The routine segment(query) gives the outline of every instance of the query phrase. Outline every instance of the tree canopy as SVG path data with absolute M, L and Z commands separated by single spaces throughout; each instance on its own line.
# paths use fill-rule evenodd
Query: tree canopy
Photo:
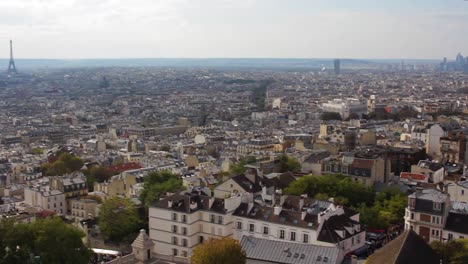
M 213 238 L 202 244 L 200 244 L 194 248 L 192 257 L 191 259 L 193 264 L 216 264 L 220 263 L 227 264 L 239 264 L 246 263 L 246 255 L 238 241 L 231 238 L 225 237 L 227 238 Z
M 293 157 L 289 157 L 285 154 L 284 154 L 280 156 L 280 172 L 296 171 L 300 171 L 301 169 L 301 165 L 297 159 Z
M 127 198 L 122 198 L 116 196 L 105 201 L 101 207 L 98 221 L 99 227 L 103 235 L 105 240 L 116 242 L 128 241 L 129 242 L 133 241 L 141 226 L 141 222 L 139 216 L 137 208 L 131 200 Z
M 98 182 L 101 183 L 107 180 L 114 175 L 109 169 L 103 166 L 95 166 L 89 169 L 83 170 L 83 174 L 85 175 L 87 179 L 87 183 L 89 191 L 93 191 L 94 183 L 94 182 Z
M 256 158 L 253 156 L 249 156 L 239 159 L 239 161 L 237 163 L 233 164 L 231 164 L 230 168 L 230 172 L 232 175 L 236 175 L 243 174 L 246 170 L 245 165 L 252 164 L 256 162 Z
M 456 240 L 452 240 L 445 242 L 435 241 L 431 243 L 431 247 L 437 252 L 442 259 L 442 264 L 463 264 L 468 263 L 468 239 L 460 239 Z
M 361 204 L 358 210 L 360 213 L 360 219 L 361 223 L 371 228 L 384 229 L 388 227 L 393 224 L 401 223 L 405 213 L 405 208 L 407 205 L 407 196 L 402 192 L 397 189 L 387 189 L 381 192 L 377 192 L 376 195 L 375 200 L 372 206 L 369 206 L 365 204 Z
M 182 188 L 182 181 L 175 175 L 168 171 L 161 171 L 147 173 L 149 174 L 144 177 L 144 189 L 140 195 L 140 199 L 145 206 L 149 206 L 155 202 L 158 201 L 161 196 L 167 192 L 173 192 L 177 190 Z
M 77 171 L 78 171 L 82 168 L 84 163 L 83 162 L 80 158 L 68 153 L 62 153 L 57 160 L 51 163 L 47 163 L 42 165 L 41 168 L 44 175 L 49 176 L 59 176 L 63 175 L 67 173 L 71 173 Z
M 348 177 L 342 175 L 326 174 L 321 176 L 314 176 L 310 175 L 302 177 L 293 182 L 285 189 L 285 193 L 295 195 L 307 194 L 310 197 L 334 197 L 336 202 L 342 201 L 343 205 L 358 206 L 363 203 L 366 204 L 373 204 L 375 195 L 372 189 L 365 186 L 362 183 L 353 181 Z
M 64 263 L 77 264 L 88 263 L 94 254 L 83 244 L 82 239 L 84 233 L 71 225 L 64 223 L 59 217 L 47 219 L 39 219 L 32 223 L 25 224 L 23 223 L 16 223 L 12 220 L 6 219 L 0 221 L 0 264 L 23 264 L 34 263 L 32 256 L 40 257 L 41 263 L 60 264 Z

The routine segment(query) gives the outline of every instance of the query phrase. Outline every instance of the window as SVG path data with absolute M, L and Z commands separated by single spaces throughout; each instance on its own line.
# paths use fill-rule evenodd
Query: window
M 461 190 L 461 195 L 464 195 L 464 190 Z
M 414 220 L 414 213 L 411 213 L 411 220 Z
M 215 223 L 215 215 L 211 214 L 210 217 L 210 221 L 211 223 Z
M 416 208 L 415 207 L 416 200 L 414 198 L 410 198 L 412 199 L 409 199 L 409 207 L 412 209 Z
M 309 235 L 307 234 L 303 234 L 303 243 L 308 243 L 309 241 Z
M 178 229 L 179 228 L 175 225 L 172 226 L 172 231 L 173 233 L 177 233 Z
M 352 237 L 351 242 L 352 245 L 354 245 L 354 237 Z
M 269 233 L 269 228 L 266 226 L 264 226 L 263 229 L 263 233 L 264 235 L 268 235 Z
M 176 245 L 178 244 L 178 240 L 177 237 L 172 237 L 172 242 L 175 246 Z
M 237 229 L 241 230 L 242 228 L 242 223 L 243 222 L 239 221 L 237 223 Z
M 186 215 L 182 215 L 182 222 L 185 223 L 187 222 L 187 216 Z
M 177 214 L 176 213 L 172 213 L 172 219 L 173 221 L 177 221 Z
M 291 232 L 290 235 L 290 239 L 291 241 L 295 241 L 296 239 L 296 233 L 295 232 Z
M 433 209 L 437 211 L 440 211 L 441 209 L 441 203 L 434 202 L 433 205 Z
M 453 238 L 453 234 L 449 233 L 448 236 L 448 240 L 452 240 Z
M 178 255 L 178 250 L 174 248 L 172 251 L 173 251 L 173 255 L 176 256 Z
M 459 236 L 459 239 L 464 239 L 464 236 Z
M 186 251 L 182 251 L 182 256 L 184 257 L 188 257 L 188 252 Z
M 183 239 L 182 241 L 182 245 L 185 247 L 187 247 L 188 244 L 187 239 Z
M 187 235 L 187 228 L 186 227 L 182 227 L 182 233 L 183 235 Z
M 218 224 L 223 224 L 223 216 L 218 216 Z
M 280 239 L 285 239 L 285 230 L 280 230 Z
M 255 228 L 254 224 L 249 224 L 249 232 L 254 232 L 255 230 Z

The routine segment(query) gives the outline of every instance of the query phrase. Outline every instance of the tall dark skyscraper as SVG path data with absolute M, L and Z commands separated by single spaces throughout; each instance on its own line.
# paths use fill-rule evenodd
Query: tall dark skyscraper
M 7 72 L 10 73 L 8 74 L 15 73 L 16 75 L 17 71 L 13 57 L 13 47 L 12 40 L 10 40 L 10 59 L 8 68 Z
M 334 62 L 334 70 L 335 74 L 340 74 L 340 59 L 335 59 Z

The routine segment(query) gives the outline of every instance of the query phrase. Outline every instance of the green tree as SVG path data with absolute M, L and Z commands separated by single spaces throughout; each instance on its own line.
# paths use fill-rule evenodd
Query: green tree
M 213 238 L 202 244 L 200 244 L 194 248 L 192 257 L 191 259 L 193 264 L 217 264 L 221 263 L 226 264 L 241 264 L 246 263 L 246 253 L 242 249 L 241 245 L 238 241 L 231 238 Z
M 321 115 L 321 120 L 328 121 L 333 120 L 337 120 L 341 121 L 342 119 L 341 115 L 339 113 L 331 112 L 323 112 Z
M 101 166 L 95 166 L 89 169 L 83 170 L 83 174 L 85 175 L 87 179 L 87 183 L 89 191 L 93 191 L 94 187 L 94 183 L 97 182 L 101 183 L 111 178 L 114 174 L 107 167 Z
M 33 148 L 31 151 L 31 153 L 35 155 L 39 155 L 44 153 L 44 150 L 41 148 Z
M 32 231 L 33 229 L 35 239 L 34 244 L 35 251 L 40 252 L 40 256 L 42 263 L 60 264 L 63 263 L 77 264 L 88 263 L 93 254 L 83 243 L 82 238 L 85 234 L 78 229 L 70 225 L 63 222 L 60 218 L 56 217 L 51 219 L 35 221 L 32 225 Z
M 182 188 L 182 181 L 175 175 L 168 171 L 164 171 L 160 172 L 149 172 L 144 178 L 143 190 L 140 195 L 140 199 L 145 206 L 148 207 L 155 202 L 159 200 L 159 198 L 167 192 L 173 192 Z
M 245 173 L 246 170 L 245 165 L 252 164 L 256 162 L 256 158 L 253 156 L 249 156 L 239 159 L 239 161 L 237 163 L 233 164 L 231 164 L 230 169 L 230 173 L 233 175 L 237 175 Z
M 134 236 L 138 231 L 141 226 L 137 209 L 132 201 L 129 198 L 113 197 L 104 202 L 101 207 L 98 221 L 99 227 L 105 239 L 115 242 L 130 241 L 135 238 Z
M 435 241 L 431 243 L 431 247 L 435 250 L 442 259 L 442 264 L 463 264 L 468 263 L 468 239 L 459 239 L 457 240 L 452 240 L 445 242 Z
M 295 195 L 307 194 L 309 197 L 313 197 L 318 194 L 325 195 L 328 197 L 334 197 L 336 201 L 350 206 L 358 206 L 362 203 L 369 204 L 369 205 L 373 204 L 375 195 L 372 189 L 365 186 L 362 183 L 353 181 L 348 177 L 341 175 L 326 174 L 321 176 L 311 176 L 313 175 L 304 176 L 293 182 L 285 189 L 285 193 Z
M 39 219 L 30 224 L 16 223 L 12 220 L 0 220 L 0 264 L 24 264 L 33 263 L 31 255 L 40 257 L 42 263 L 60 264 L 65 263 L 75 264 L 88 263 L 92 257 L 92 253 L 83 243 L 81 238 L 85 235 L 80 230 L 70 225 L 63 222 L 59 217 L 47 219 Z
M 284 154 L 280 156 L 280 172 L 296 171 L 300 171 L 301 169 L 301 165 L 297 159 L 293 157 L 289 157 L 285 154 Z
M 49 176 L 58 176 L 73 172 L 78 171 L 82 168 L 84 163 L 80 158 L 68 153 L 62 153 L 56 161 L 52 163 L 47 163 L 42 165 L 41 168 L 44 175 Z

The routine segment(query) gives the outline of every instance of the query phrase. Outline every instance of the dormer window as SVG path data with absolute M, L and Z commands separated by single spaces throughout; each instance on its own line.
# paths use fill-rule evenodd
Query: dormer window
M 433 204 L 433 209 L 437 211 L 441 211 L 441 203 L 435 202 Z

